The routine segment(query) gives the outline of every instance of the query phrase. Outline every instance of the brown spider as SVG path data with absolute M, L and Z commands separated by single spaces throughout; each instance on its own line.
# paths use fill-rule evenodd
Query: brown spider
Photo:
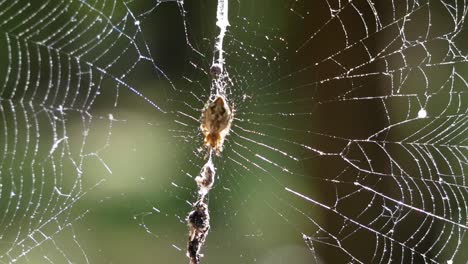
M 219 155 L 223 148 L 223 143 L 226 137 L 229 133 L 231 125 L 233 118 L 233 112 L 229 106 L 224 96 L 218 94 L 213 101 L 208 101 L 202 111 L 201 122 L 201 130 L 204 136 L 204 145 L 210 150 L 214 150 L 217 155 Z

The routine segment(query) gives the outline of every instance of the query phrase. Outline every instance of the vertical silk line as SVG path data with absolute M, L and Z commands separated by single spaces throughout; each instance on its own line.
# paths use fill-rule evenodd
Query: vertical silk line
M 203 256 L 200 252 L 210 229 L 210 219 L 208 205 L 205 199 L 214 184 L 215 178 L 215 169 L 212 159 L 214 149 L 210 146 L 208 149 L 208 160 L 202 168 L 199 175 L 195 178 L 198 188 L 198 199 L 192 206 L 192 210 L 187 217 L 187 221 L 189 228 L 189 239 L 187 247 L 187 256 L 191 264 L 199 264 L 200 260 Z M 226 76 L 224 72 L 223 41 L 229 24 L 228 19 L 228 0 L 218 0 L 217 13 L 217 20 L 216 25 L 220 30 L 215 42 L 213 60 L 210 70 L 212 81 L 211 91 L 215 90 L 217 95 L 224 93 L 224 87 L 221 87 L 221 80 Z
M 216 39 L 214 50 L 214 55 L 213 60 L 212 67 L 219 67 L 219 71 L 218 75 L 222 74 L 224 69 L 224 63 L 225 63 L 223 54 L 224 52 L 223 47 L 223 43 L 226 31 L 229 25 L 228 16 L 228 0 L 218 0 L 217 13 L 217 20 L 216 25 L 220 30 L 219 34 Z

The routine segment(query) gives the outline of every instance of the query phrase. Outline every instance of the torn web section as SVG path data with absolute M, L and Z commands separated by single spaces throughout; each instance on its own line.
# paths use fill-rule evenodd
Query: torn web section
M 1 60 L 0 71 L 2 141 L 1 180 L 1 225 L 0 236 L 3 242 L 0 250 L 0 258 L 5 262 L 87 262 L 96 250 L 83 242 L 87 235 L 83 230 L 92 230 L 79 224 L 103 198 L 96 194 L 96 188 L 103 185 L 112 172 L 104 155 L 110 145 L 111 129 L 117 118 L 112 115 L 119 100 L 120 89 L 135 96 L 133 79 L 128 76 L 139 66 L 149 61 L 148 53 L 138 40 L 139 29 L 127 8 L 122 2 L 106 1 L 37 1 L 3 1 L 0 5 L 0 56 Z M 96 195 L 89 200 L 91 192 Z

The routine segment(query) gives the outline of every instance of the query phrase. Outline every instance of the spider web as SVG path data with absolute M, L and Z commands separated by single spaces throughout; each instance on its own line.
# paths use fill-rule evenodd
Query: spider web
M 429 262 L 438 263 L 464 263 L 467 259 L 465 232 L 467 228 L 466 138 L 467 122 L 467 55 L 465 22 L 468 6 L 465 1 L 229 1 L 229 26 L 224 41 L 227 98 L 235 110 L 234 120 L 220 157 L 214 157 L 217 179 L 209 197 L 211 230 L 203 250 L 205 263 L 347 263 Z M 199 124 L 200 110 L 212 94 L 210 71 L 216 35 L 216 3 L 208 1 L 21 1 L 0 0 L 0 71 L 2 127 L 0 257 L 1 262 L 118 262 L 184 263 L 187 240 L 186 216 L 197 197 L 195 179 L 206 160 Z

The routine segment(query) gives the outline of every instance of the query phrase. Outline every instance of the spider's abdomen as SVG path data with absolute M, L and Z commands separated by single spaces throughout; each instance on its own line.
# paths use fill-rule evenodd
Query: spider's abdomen
M 206 104 L 202 111 L 201 124 L 201 129 L 204 136 L 204 142 L 205 146 L 216 151 L 217 155 L 222 151 L 222 147 L 225 137 L 229 132 L 233 116 L 232 112 L 228 105 L 226 101 L 222 96 L 218 96 L 212 101 Z

